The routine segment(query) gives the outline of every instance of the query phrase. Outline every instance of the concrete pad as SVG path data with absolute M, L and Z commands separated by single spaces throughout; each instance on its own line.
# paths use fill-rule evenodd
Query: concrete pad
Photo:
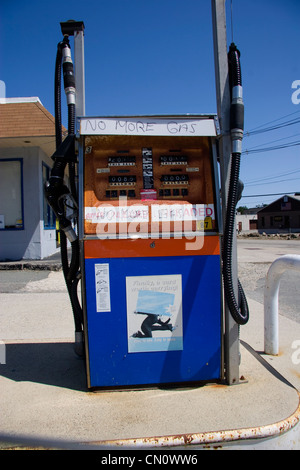
M 262 351 L 262 305 L 251 302 L 250 309 L 254 313 L 248 326 L 243 329 L 241 349 L 241 373 L 247 381 L 231 387 L 219 384 L 213 384 L 188 388 L 166 388 L 129 391 L 88 392 L 86 388 L 84 361 L 74 354 L 71 335 L 66 340 L 67 323 L 62 327 L 58 313 L 51 318 L 51 313 L 59 299 L 55 299 L 56 295 L 48 295 L 48 303 L 42 298 L 44 294 L 33 294 L 26 300 L 26 294 L 17 294 L 21 299 L 22 309 L 4 294 L 0 298 L 11 304 L 10 312 L 17 311 L 20 321 L 10 327 L 10 321 L 6 323 L 6 333 L 2 330 L 6 339 L 6 365 L 0 365 L 1 414 L 0 419 L 0 432 L 14 436 L 23 435 L 37 438 L 72 440 L 79 442 L 89 442 L 170 435 L 176 435 L 261 426 L 285 419 L 295 411 L 298 405 L 298 394 L 295 388 L 256 357 L 255 350 Z M 282 336 L 291 332 L 292 323 L 282 330 Z M 37 305 L 40 300 L 43 306 L 43 311 Z M 44 330 L 43 318 L 48 318 Z M 29 298 L 33 299 L 31 311 Z M 12 339 L 13 331 L 18 338 Z M 48 336 L 50 330 L 53 340 Z M 66 303 L 63 308 L 68 311 Z
M 32 439 L 32 447 L 42 439 L 63 443 L 70 441 L 99 444 L 108 441 L 119 442 L 123 440 L 149 438 L 148 442 L 156 442 L 152 437 L 170 436 L 169 443 L 181 438 L 185 442 L 192 440 L 192 435 L 221 432 L 239 435 L 240 430 L 250 430 L 257 437 L 263 428 L 274 425 L 282 432 L 292 423 L 291 438 L 284 443 L 294 449 L 300 448 L 300 428 L 297 424 L 300 414 L 299 404 L 300 376 L 300 323 L 279 315 L 279 335 L 280 353 L 277 357 L 264 355 L 264 332 L 263 305 L 249 297 L 250 319 L 248 324 L 240 328 L 241 346 L 240 384 L 229 387 L 218 383 L 179 388 L 164 387 L 146 390 L 93 392 L 87 391 L 85 365 L 84 361 L 76 356 L 73 349 L 74 329 L 72 311 L 61 272 L 51 272 L 46 278 L 26 285 L 16 293 L 0 293 L 0 338 L 4 344 L 6 356 L 6 364 L 0 364 L 0 435 L 9 435 L 12 440 L 21 436 Z M 241 249 L 239 243 L 239 257 L 242 263 L 265 262 L 270 263 L 289 248 L 272 245 L 267 254 L 246 248 L 260 248 L 260 245 L 248 245 Z M 4 443 L 0 443 L 0 447 L 7 447 L 7 438 Z
M 74 328 L 73 315 L 68 295 L 66 292 L 42 293 L 38 292 L 29 294 L 27 293 L 4 293 L 0 294 L 1 307 L 0 312 L 0 338 L 4 341 L 11 339 L 21 340 L 32 339 L 43 340 L 49 338 L 68 338 L 73 341 L 74 335 Z

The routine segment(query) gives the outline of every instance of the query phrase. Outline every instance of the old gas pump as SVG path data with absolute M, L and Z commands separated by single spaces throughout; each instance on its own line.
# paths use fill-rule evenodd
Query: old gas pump
M 216 115 L 142 116 L 86 117 L 84 111 L 84 88 L 82 76 L 82 42 L 80 46 L 79 75 L 80 91 L 76 90 L 68 37 L 78 31 L 82 34 L 82 23 L 62 23 L 64 39 L 58 46 L 58 62 L 62 61 L 69 112 L 69 136 L 62 142 L 60 116 L 58 111 L 57 145 L 51 177 L 45 188 L 47 197 L 59 220 L 63 238 L 62 259 L 75 322 L 76 343 L 84 344 L 88 388 L 118 388 L 165 384 L 182 384 L 223 379 L 230 375 L 228 356 L 238 359 L 238 353 L 228 350 L 225 338 L 234 331 L 228 320 L 238 327 L 248 321 L 248 307 L 244 293 L 233 271 L 234 218 L 239 188 L 239 169 L 243 128 L 243 108 L 239 52 L 233 43 L 230 47 L 228 58 L 231 91 L 230 96 L 231 124 L 231 163 L 226 170 L 226 180 L 231 170 L 227 196 L 220 198 L 219 180 L 224 185 L 224 174 L 219 177 L 220 152 L 225 134 Z M 64 171 L 69 164 L 71 189 L 64 184 Z M 67 239 L 72 248 L 72 260 L 68 262 L 66 253 Z M 81 280 L 81 298 L 79 302 L 77 290 Z M 74 113 L 78 94 L 80 106 Z M 73 215 L 67 216 L 71 205 Z
M 222 318 L 221 295 L 218 180 L 216 171 L 215 116 L 174 116 L 170 117 L 148 116 L 147 117 L 79 118 L 79 159 L 82 163 L 79 191 L 84 195 L 79 217 L 82 223 L 80 235 L 85 281 L 85 305 L 88 376 L 90 386 L 126 386 L 167 383 L 177 383 L 216 379 L 222 377 Z

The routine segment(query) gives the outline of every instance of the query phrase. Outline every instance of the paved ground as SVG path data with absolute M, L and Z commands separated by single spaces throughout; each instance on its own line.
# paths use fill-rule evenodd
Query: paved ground
M 270 239 L 266 240 L 254 239 L 238 239 L 238 252 L 239 278 L 248 297 L 263 304 L 263 296 L 265 280 L 266 275 L 271 264 L 275 259 L 284 254 L 296 254 L 300 255 L 300 240 L 278 240 Z M 65 285 L 62 273 L 58 271 L 53 271 L 36 269 L 14 270 L 0 270 L 0 293 L 32 292 L 65 292 Z M 298 305 L 300 305 L 300 272 L 292 272 L 287 270 L 283 275 L 281 280 L 280 295 L 280 302 L 279 306 L 281 314 L 290 318 L 297 322 L 300 322 L 300 314 L 298 310 Z M 60 254 L 56 254 L 50 258 L 50 261 L 43 262 L 58 267 Z M 38 267 L 40 262 L 36 261 L 34 265 Z
M 284 240 L 270 239 L 266 240 L 254 239 L 238 239 L 238 268 L 239 278 L 248 297 L 258 302 L 263 303 L 264 288 L 266 275 L 272 262 L 279 257 L 286 254 L 293 254 L 300 255 L 300 240 Z M 281 278 L 279 296 L 279 313 L 297 322 L 300 322 L 300 313 L 299 309 L 300 301 L 300 272 L 287 270 Z
M 239 275 L 248 296 L 251 317 L 248 324 L 241 328 L 241 363 L 240 372 L 247 382 L 231 387 L 215 384 L 189 389 L 169 389 L 165 388 L 141 391 L 92 393 L 87 391 L 86 386 L 84 361 L 78 358 L 73 351 L 73 319 L 61 271 L 0 271 L 0 339 L 5 342 L 6 354 L 6 364 L 0 365 L 0 392 L 1 396 L 0 433 L 33 438 L 35 443 L 41 438 L 66 441 L 87 442 L 155 436 L 176 435 L 180 436 L 227 429 L 255 428 L 278 422 L 292 415 L 299 405 L 300 373 L 297 351 L 293 347 L 296 341 L 300 341 L 300 327 L 298 307 L 298 280 L 294 276 L 287 279 L 280 289 L 291 288 L 285 300 L 291 311 L 287 316 L 280 315 L 280 355 L 276 357 L 263 356 L 263 308 L 261 297 L 265 273 L 273 260 L 283 254 L 291 253 L 300 254 L 300 241 L 282 241 L 238 240 Z

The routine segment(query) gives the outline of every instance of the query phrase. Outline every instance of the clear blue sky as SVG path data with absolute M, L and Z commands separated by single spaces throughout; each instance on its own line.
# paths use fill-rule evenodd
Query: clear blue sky
M 111 115 L 186 113 L 216 113 L 211 6 L 211 0 L 52 0 L 48 2 L 33 0 L 0 0 L 0 80 L 5 81 L 7 97 L 38 96 L 46 108 L 54 115 L 54 69 L 57 43 L 61 40 L 60 22 L 72 19 L 85 21 L 86 115 Z M 289 143 L 300 142 L 300 104 L 292 103 L 293 82 L 300 81 L 300 0 L 232 0 L 233 38 L 241 52 L 241 60 L 245 108 L 245 131 L 250 133 L 243 141 L 243 150 L 253 150 L 242 155 L 241 178 L 245 183 L 244 195 L 260 195 L 252 198 L 243 197 L 239 204 L 251 207 L 276 200 L 279 196 L 259 196 L 267 194 L 300 191 L 300 146 L 286 147 Z M 271 126 L 282 124 L 292 120 L 299 122 L 271 131 L 250 135 L 253 128 L 263 130 Z M 232 40 L 231 15 L 231 1 L 227 0 L 227 20 L 228 46 Z M 285 148 L 261 152 L 262 147 L 284 146 Z

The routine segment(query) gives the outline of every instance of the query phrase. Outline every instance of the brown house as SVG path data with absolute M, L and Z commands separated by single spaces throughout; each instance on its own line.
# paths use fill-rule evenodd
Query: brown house
M 37 259 L 41 259 L 54 253 L 57 249 L 55 218 L 44 197 L 43 184 L 48 177 L 53 163 L 51 157 L 55 150 L 55 118 L 50 114 L 37 97 L 29 98 L 0 98 L 0 260 Z
M 258 220 L 258 231 L 268 233 L 300 232 L 300 194 L 296 193 L 294 196 L 286 195 L 280 198 L 257 212 Z

